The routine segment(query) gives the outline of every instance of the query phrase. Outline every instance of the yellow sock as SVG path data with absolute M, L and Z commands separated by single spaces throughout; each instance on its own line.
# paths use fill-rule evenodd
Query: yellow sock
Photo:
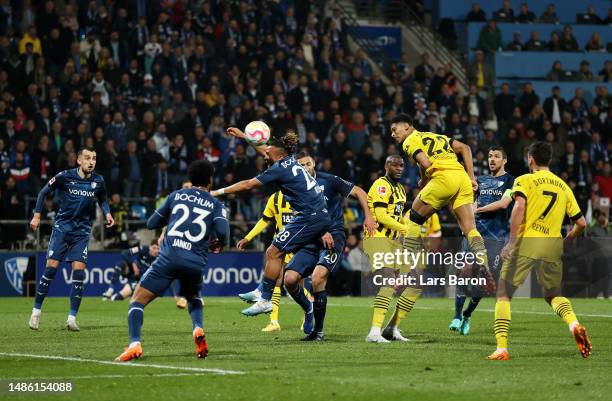
M 303 287 L 303 291 L 305 296 L 312 301 L 313 297 L 310 292 L 305 288 L 307 287 Z
M 382 326 L 394 291 L 393 288 L 383 287 L 379 291 L 374 300 L 372 327 L 376 327 L 380 329 Z
M 281 294 L 281 290 L 280 286 L 276 286 L 273 291 L 273 292 L 271 300 L 273 306 L 272 311 L 270 315 L 270 322 L 274 321 L 278 322 Z
M 497 301 L 495 307 L 495 317 L 494 330 L 498 349 L 508 349 L 508 336 L 511 318 L 511 310 L 510 301 Z
M 396 305 L 395 309 L 394 314 L 391 320 L 391 326 L 398 327 L 403 318 L 405 318 L 407 314 L 411 312 L 416 301 L 419 297 L 423 289 L 411 288 L 410 287 L 405 289 L 399 298 Z
M 578 321 L 577 317 L 574 312 L 571 303 L 567 298 L 563 297 L 556 297 L 551 300 L 551 306 L 556 314 L 560 317 L 570 326 L 574 323 L 577 323 Z
M 474 254 L 479 255 L 483 259 L 483 263 L 487 268 L 489 267 L 487 251 L 482 237 L 478 230 L 474 228 L 467 234 L 467 238 L 470 248 Z

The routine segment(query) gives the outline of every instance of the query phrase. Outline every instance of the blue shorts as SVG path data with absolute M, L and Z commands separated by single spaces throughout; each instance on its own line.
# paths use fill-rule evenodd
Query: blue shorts
M 203 282 L 203 274 L 201 269 L 197 269 L 179 266 L 168 262 L 159 262 L 159 258 L 144 274 L 140 281 L 140 286 L 152 292 L 158 296 L 162 296 L 176 278 L 180 284 L 179 295 L 188 299 L 199 297 Z
M 296 252 L 291 260 L 286 267 L 287 270 L 291 270 L 297 272 L 303 277 L 307 277 L 311 275 L 315 267 L 319 265 L 324 266 L 330 273 L 334 273 L 336 269 L 340 264 L 342 257 L 346 240 L 345 232 L 340 232 L 332 233 L 334 241 L 334 248 L 330 250 L 322 248 L 321 244 L 313 245 L 315 244 L 308 245 Z
M 293 253 L 305 246 L 309 244 L 318 245 L 320 238 L 329 228 L 331 224 L 328 213 L 325 210 L 311 215 L 296 215 L 290 221 L 276 236 L 272 243 L 276 248 L 285 253 Z
M 48 246 L 47 259 L 70 262 L 75 261 L 86 263 L 88 251 L 87 249 L 90 236 L 82 234 L 76 234 L 63 232 L 53 229 L 51 235 Z

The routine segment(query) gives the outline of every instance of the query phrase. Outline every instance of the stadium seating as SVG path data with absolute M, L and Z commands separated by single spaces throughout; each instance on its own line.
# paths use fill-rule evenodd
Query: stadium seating
M 578 71 L 580 64 L 584 59 L 590 63 L 591 70 L 595 73 L 601 69 L 606 61 L 612 60 L 612 56 L 608 53 L 568 53 L 546 52 L 499 52 L 495 54 L 495 68 L 497 78 L 507 78 L 544 79 L 555 61 L 560 60 L 564 70 Z
M 545 11 L 547 5 L 551 3 L 555 3 L 556 13 L 561 23 L 575 23 L 577 14 L 583 13 L 588 5 L 592 5 L 599 16 L 606 16 L 611 2 L 607 0 L 592 0 L 588 2 L 583 2 L 567 0 L 562 1 L 540 0 L 527 0 L 529 9 L 538 17 Z M 434 19 L 449 18 L 459 21 L 465 21 L 466 16 L 475 0 L 440 0 L 432 2 Z M 502 0 L 487 0 L 478 2 L 488 18 L 496 11 L 502 7 Z M 511 0 L 511 7 L 517 12 L 520 5 L 525 0 Z

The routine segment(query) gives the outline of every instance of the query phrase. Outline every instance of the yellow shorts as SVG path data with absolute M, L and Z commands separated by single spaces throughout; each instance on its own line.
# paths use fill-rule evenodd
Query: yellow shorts
M 474 195 L 472 187 L 472 183 L 467 173 L 463 170 L 442 170 L 434 172 L 429 181 L 421 191 L 418 196 L 424 203 L 428 204 L 437 210 L 449 204 L 455 209 L 466 204 L 471 204 L 474 200 Z
M 370 262 L 371 270 L 375 271 L 381 268 L 390 268 L 399 270 L 402 266 L 398 264 L 395 256 L 398 251 L 402 251 L 403 247 L 399 241 L 386 237 L 366 237 L 363 242 L 364 252 L 368 255 Z M 394 255 L 392 257 L 388 255 Z
M 524 282 L 531 270 L 535 270 L 539 284 L 545 289 L 551 289 L 561 286 L 563 271 L 563 265 L 561 261 L 553 262 L 537 259 L 533 259 L 525 256 L 517 255 L 511 257 L 503 263 L 500 275 L 500 278 L 509 283 L 515 287 L 521 286 Z

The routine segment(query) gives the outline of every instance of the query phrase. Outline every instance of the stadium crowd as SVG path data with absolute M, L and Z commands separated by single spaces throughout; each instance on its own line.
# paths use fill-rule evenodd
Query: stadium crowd
M 481 97 L 483 86 L 493 82 L 477 62 L 468 69 L 471 84 L 466 94 L 461 92 L 450 68 L 433 68 L 426 53 L 416 63 L 407 54 L 384 70 L 391 84 L 385 84 L 380 72 L 361 49 L 351 53 L 347 41 L 347 25 L 336 8 L 324 14 L 325 2 L 316 0 L 274 1 L 73 1 L 0 1 L 0 219 L 28 219 L 33 203 L 28 201 L 56 172 L 76 166 L 76 150 L 85 145 L 97 149 L 97 171 L 104 176 L 119 229 L 111 235 L 121 233 L 121 219 L 133 214 L 143 218 L 159 200 L 184 182 L 189 161 L 206 158 L 216 165 L 215 185 L 222 186 L 253 176 L 265 168 L 265 162 L 244 143 L 224 133 L 227 126 L 244 127 L 250 120 L 264 119 L 276 134 L 294 128 L 302 146 L 317 156 L 318 169 L 335 173 L 367 189 L 381 173 L 385 156 L 399 151 L 389 136 L 388 120 L 400 111 L 412 114 L 421 129 L 444 133 L 471 145 L 478 173 L 486 173 L 486 149 L 499 143 L 508 151 L 508 170 L 515 175 L 525 172 L 524 149 L 538 138 L 551 142 L 555 150 L 554 168 L 575 188 L 584 209 L 593 197 L 612 197 L 609 157 L 612 146 L 608 141 L 612 127 L 611 95 L 602 86 L 593 102 L 585 102 L 578 87 L 573 99 L 563 99 L 557 94 L 536 94 L 528 83 L 520 93 L 513 94 L 505 84 L 491 103 Z M 231 199 L 234 239 L 239 239 L 249 229 L 245 222 L 258 219 L 268 193 L 256 192 Z M 418 167 L 409 159 L 402 181 L 413 190 L 418 180 Z M 4 243 L 22 239 L 26 231 L 2 230 Z M 347 208 L 346 219 L 359 221 L 355 209 Z M 485 122 L 496 116 L 498 129 L 485 128 Z M 47 217 L 52 217 L 54 205 L 50 198 L 45 207 Z

